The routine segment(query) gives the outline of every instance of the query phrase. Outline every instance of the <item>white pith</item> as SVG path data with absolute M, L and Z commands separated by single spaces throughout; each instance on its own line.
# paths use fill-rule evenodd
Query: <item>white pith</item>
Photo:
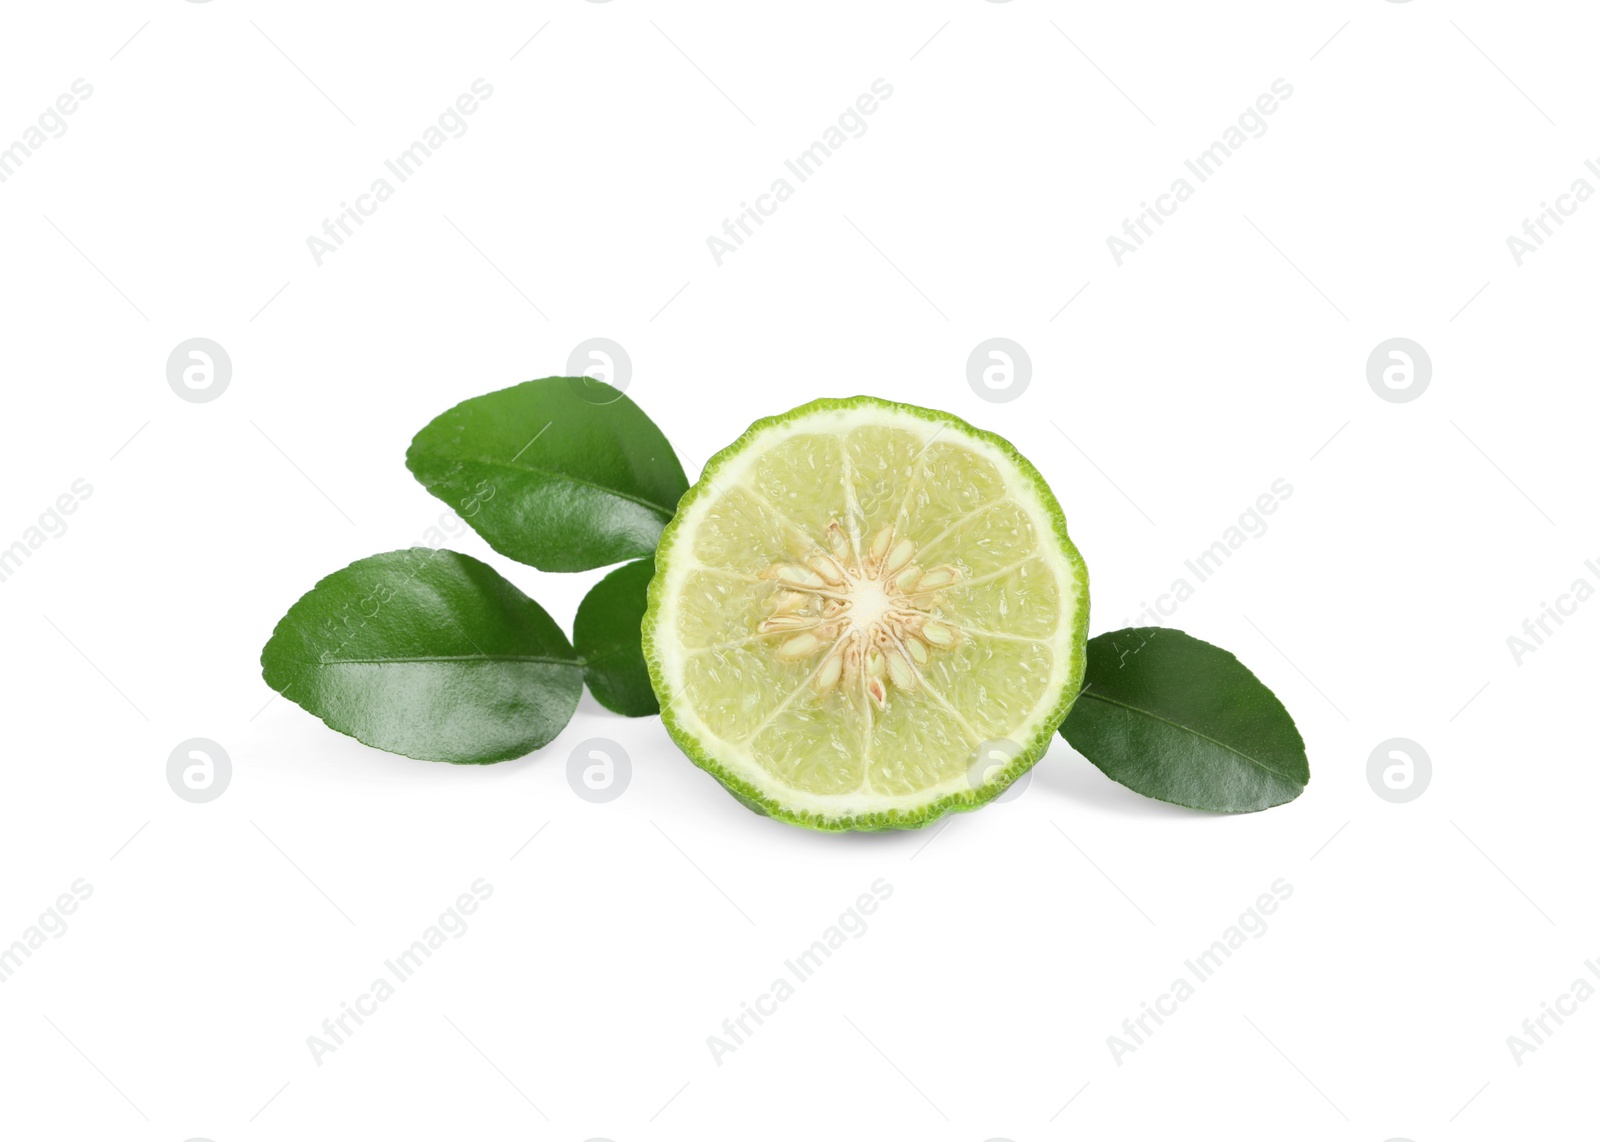
M 793 662 L 822 656 L 811 681 L 818 694 L 841 690 L 864 708 L 883 709 L 891 688 L 909 692 L 917 688 L 929 657 L 955 645 L 958 631 L 935 617 L 942 589 L 956 585 L 961 576 L 953 565 L 925 570 L 915 562 L 916 546 L 912 538 L 897 535 L 894 524 L 885 524 L 867 542 L 854 522 L 859 509 L 847 493 L 846 522 L 831 519 L 826 532 L 827 551 L 818 550 L 801 562 L 786 560 L 769 565 L 760 575 L 776 584 L 769 615 L 756 627 L 756 633 L 776 635 L 776 657 Z
M 1033 478 L 1004 450 L 941 419 L 927 418 L 899 408 L 869 406 L 825 409 L 767 426 L 715 469 L 712 486 L 684 508 L 669 543 L 656 557 L 661 578 L 654 650 L 669 707 L 680 729 L 695 739 L 706 754 L 728 772 L 793 811 L 835 818 L 917 809 L 955 794 L 971 793 L 972 783 L 965 774 L 907 793 L 886 793 L 869 785 L 870 766 L 864 766 L 861 786 L 849 793 L 822 795 L 786 784 L 754 759 L 746 744 L 725 739 L 707 725 L 683 693 L 685 665 L 691 655 L 677 640 L 678 606 L 687 576 L 708 568 L 694 557 L 694 542 L 699 526 L 724 494 L 735 489 L 759 497 L 750 475 L 763 454 L 779 443 L 802 433 L 828 433 L 842 438 L 859 427 L 882 427 L 914 432 L 920 439 L 971 449 L 1000 472 L 1007 499 L 1024 511 L 1039 542 L 1032 555 L 1044 561 L 1055 577 L 1061 612 L 1053 634 L 1033 640 L 1050 648 L 1051 674 L 1037 702 L 1005 736 L 1019 744 L 1032 742 L 1059 711 L 1060 693 L 1072 676 L 1077 658 L 1073 644 L 1084 604 L 1078 569 L 1058 543 L 1058 518 L 1040 497 Z M 850 535 L 850 549 L 858 563 L 843 569 L 856 572 L 840 587 L 824 582 L 824 589 L 847 598 L 855 631 L 870 631 L 888 612 L 894 590 L 885 591 L 881 580 L 863 572 L 872 536 Z M 830 648 L 847 638 L 851 623 L 838 623 L 826 645 L 802 647 L 815 654 L 820 669 Z M 938 644 L 925 639 L 918 654 L 937 653 Z M 828 551 L 827 536 L 816 536 L 820 551 Z

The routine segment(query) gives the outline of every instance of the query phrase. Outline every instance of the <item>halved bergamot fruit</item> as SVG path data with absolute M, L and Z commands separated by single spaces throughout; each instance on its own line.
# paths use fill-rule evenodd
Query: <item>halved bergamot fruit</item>
M 992 800 L 1042 756 L 1080 689 L 1085 664 L 1087 575 L 1056 500 L 1039 474 L 1008 442 L 946 413 L 865 397 L 819 400 L 760 422 L 709 462 L 661 537 L 643 628 L 645 654 L 666 727 L 683 751 L 753 810 L 821 830 L 912 828 Z

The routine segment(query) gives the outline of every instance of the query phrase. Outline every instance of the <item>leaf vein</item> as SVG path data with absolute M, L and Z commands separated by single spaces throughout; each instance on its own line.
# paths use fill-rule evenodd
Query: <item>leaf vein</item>
M 1105 696 L 1085 687 L 1080 696 L 1123 708 L 1156 720 L 1199 738 L 1241 758 L 1275 777 L 1300 787 L 1305 786 L 1294 775 L 1281 772 L 1265 762 L 1193 728 L 1167 718 L 1150 710 Z
M 676 509 L 676 505 L 670 506 L 636 495 L 564 472 L 559 472 L 524 464 L 515 464 L 497 459 L 478 456 L 469 456 L 461 458 L 446 458 L 452 463 L 464 464 L 469 463 L 505 469 L 522 473 L 543 476 L 554 482 L 564 482 L 583 486 L 642 506 L 662 516 L 664 520 L 670 520 Z

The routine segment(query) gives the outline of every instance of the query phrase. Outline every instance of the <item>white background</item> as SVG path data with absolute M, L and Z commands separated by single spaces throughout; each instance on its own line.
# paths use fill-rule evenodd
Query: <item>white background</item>
M 1588 1003 L 1518 1067 L 1505 1041 L 1600 956 L 1594 882 L 1592 699 L 1600 603 L 1587 603 L 1519 666 L 1505 641 L 1600 557 L 1592 506 L 1596 204 L 1588 203 L 1519 268 L 1505 240 L 1600 158 L 1594 13 L 1585 5 L 1353 2 L 1130 5 L 1097 13 L 1064 3 L 323 5 L 141 2 L 9 6 L 0 29 L 0 147 L 82 76 L 94 94 L 0 189 L 6 399 L 0 547 L 18 539 L 80 477 L 94 492 L 0 589 L 7 736 L 0 816 L 0 943 L 16 939 L 79 877 L 94 894 L 0 989 L 4 1134 L 32 1138 L 934 1138 L 1490 1139 L 1577 1136 L 1591 1109 L 1600 1002 Z M 1057 742 L 1020 798 L 915 834 L 817 836 L 749 814 L 678 753 L 656 719 L 620 720 L 586 699 L 564 734 L 536 756 L 483 769 L 406 761 L 344 739 L 261 683 L 257 653 L 283 611 L 320 576 L 361 556 L 418 542 L 443 511 L 402 466 L 414 430 L 461 398 L 563 370 L 574 345 L 598 335 L 624 344 L 634 363 L 628 392 L 673 439 L 690 475 L 752 420 L 819 396 L 865 392 L 947 409 L 1011 438 L 1051 479 L 1091 570 L 1094 632 L 1124 626 L 1279 477 L 1294 495 L 1168 622 L 1235 651 L 1284 699 L 1307 741 L 1314 780 L 1296 803 L 1228 819 L 1143 801 Z M 480 876 L 495 889 L 470 925 L 320 1066 L 306 1040 Z M 894 888 L 869 925 L 719 1067 L 705 1042 L 879 877 Z M 481 76 L 495 92 L 447 145 L 319 268 L 305 242 Z M 1106 1042 L 1279 877 L 1294 889 L 1269 925 L 1120 1066 Z M 705 242 L 881 76 L 894 93 L 835 157 L 719 268 Z M 1120 268 L 1105 242 L 1281 76 L 1294 96 Z M 217 801 L 190 805 L 167 787 L 168 752 L 200 735 L 228 750 L 234 778 Z M 1379 400 L 1365 379 L 1368 352 L 1395 335 L 1426 347 L 1434 379 L 1413 403 Z M 198 335 L 227 348 L 233 381 L 212 403 L 180 401 L 164 376 L 172 347 Z M 980 400 L 964 375 L 972 347 L 998 335 L 1026 346 L 1032 383 L 1011 403 Z M 591 805 L 568 788 L 568 753 L 596 736 L 626 749 L 634 778 L 618 801 Z M 1392 736 L 1420 743 L 1435 771 L 1422 797 L 1391 805 L 1367 784 L 1368 754 Z M 508 562 L 471 534 L 455 546 L 494 563 L 567 625 L 593 575 L 550 576 Z

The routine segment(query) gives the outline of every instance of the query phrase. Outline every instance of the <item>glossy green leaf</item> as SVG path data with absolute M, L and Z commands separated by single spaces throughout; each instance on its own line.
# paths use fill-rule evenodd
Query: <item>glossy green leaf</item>
M 652 555 L 659 536 L 688 485 L 682 469 L 666 438 L 648 417 L 622 392 L 589 377 L 548 377 L 467 400 L 436 418 L 416 435 L 407 454 L 407 466 L 432 494 L 445 501 L 499 553 L 547 571 L 579 571 Z
M 364 558 L 322 579 L 285 613 L 262 652 L 262 670 L 267 684 L 338 730 L 374 747 L 415 758 L 462 763 L 486 763 L 520 757 L 550 742 L 570 720 L 582 690 L 582 671 L 562 630 L 538 604 L 484 563 L 456 552 L 419 547 Z
M 1085 685 L 1060 731 L 1070 744 L 1111 778 L 1146 796 L 1192 808 L 1230 812 L 1256 811 L 1294 800 L 1311 778 L 1304 744 L 1287 710 L 1264 684 L 1229 652 L 1178 631 L 1162 628 L 1129 628 L 1090 639 Z
M 652 558 L 624 565 L 609 574 L 591 589 L 578 608 L 573 627 L 573 644 L 583 661 L 584 677 L 593 695 L 608 710 L 631 717 L 659 714 L 659 705 L 651 685 L 642 650 L 641 627 L 647 603 L 647 591 L 655 570 Z

